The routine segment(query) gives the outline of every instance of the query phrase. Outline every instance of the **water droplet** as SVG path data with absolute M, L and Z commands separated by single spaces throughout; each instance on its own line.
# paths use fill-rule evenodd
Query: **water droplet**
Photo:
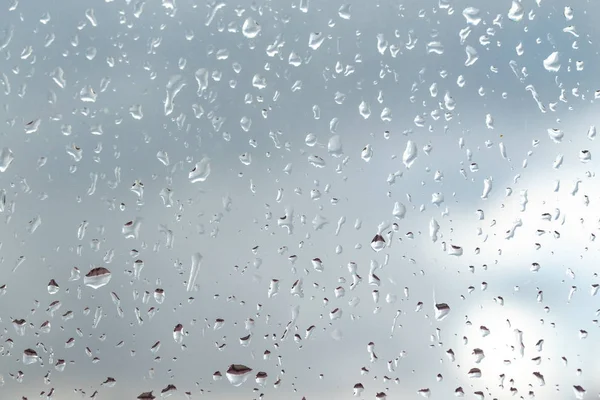
M 543 375 L 539 372 L 533 372 L 533 374 L 537 381 L 540 386 L 544 386 L 545 384 L 545 380 Z
M 80 96 L 80 100 L 84 102 L 89 102 L 93 103 L 96 102 L 97 96 L 97 94 L 91 86 L 86 86 L 81 89 L 79 94 Z
M 289 56 L 288 61 L 289 64 L 295 67 L 299 67 L 302 63 L 302 58 L 294 51 L 292 51 Z
M 156 290 L 155 288 L 154 297 L 155 300 L 158 304 L 162 304 L 164 302 L 165 298 L 165 293 L 163 289 L 159 288 L 157 288 Z
M 204 182 L 209 176 L 211 172 L 211 168 L 210 159 L 205 156 L 201 161 L 196 163 L 194 168 L 189 172 L 188 177 L 191 183 Z
M 278 279 L 272 279 L 269 285 L 268 292 L 268 297 L 270 298 L 276 296 L 279 292 L 280 283 Z
M 573 19 L 574 15 L 573 8 L 569 6 L 565 6 L 564 11 L 564 15 L 567 21 L 569 21 Z
M 332 310 L 329 315 L 330 316 L 330 320 L 337 320 L 341 318 L 343 314 L 342 309 L 338 308 L 336 308 Z
M 252 336 L 253 335 L 249 334 L 245 336 L 240 338 L 239 341 L 241 346 L 245 347 L 249 346 L 249 345 L 251 341 Z
M 86 17 L 90 22 L 93 27 L 95 27 L 98 25 L 96 17 L 93 9 L 88 9 L 85 11 L 85 15 Z
M 386 247 L 386 243 L 383 237 L 379 234 L 378 234 L 372 239 L 371 243 L 371 247 L 374 251 L 378 252 L 382 250 Z
M 329 140 L 327 149 L 329 154 L 334 157 L 338 158 L 343 156 L 343 147 L 340 135 L 333 135 Z
M 177 324 L 174 329 L 173 334 L 173 338 L 176 344 L 181 344 L 183 340 L 183 325 L 181 324 Z
M 22 356 L 22 361 L 24 365 L 30 365 L 35 363 L 39 361 L 39 358 L 37 352 L 32 349 L 25 349 Z
M 590 161 L 591 161 L 591 152 L 588 150 L 581 150 L 579 153 L 579 158 L 581 162 L 586 163 Z
M 435 304 L 435 319 L 439 321 L 443 320 L 450 312 L 450 308 L 448 304 L 444 303 L 437 303 L 439 304 Z
M 157 158 L 163 165 L 168 166 L 170 165 L 169 157 L 167 152 L 165 151 L 158 151 L 157 154 Z
M 323 272 L 324 270 L 324 268 L 322 264 L 322 260 L 319 258 L 315 258 L 313 259 L 312 260 L 312 264 L 314 269 L 319 272 Z
M 310 155 L 308 158 L 308 162 L 312 165 L 318 168 L 324 168 L 326 164 L 324 159 L 316 155 Z
M 468 7 L 463 10 L 463 15 L 465 18 L 467 23 L 471 25 L 477 26 L 481 22 L 480 11 L 479 9 L 472 7 Z
M 26 321 L 25 319 L 16 319 L 12 321 L 13 326 L 18 336 L 24 336 L 25 334 L 25 330 L 27 326 Z
M 225 320 L 221 318 L 217 318 L 214 323 L 213 328 L 215 331 L 220 329 L 224 326 L 225 322 Z
M 104 286 L 110 282 L 111 278 L 111 272 L 107 268 L 101 267 L 97 267 L 92 269 L 85 275 L 84 280 L 85 285 L 94 289 L 97 289 Z
M 197 278 L 200 268 L 203 257 L 200 253 L 197 252 L 192 255 L 191 262 L 190 272 L 188 281 L 187 286 L 187 292 L 191 291 L 195 287 Z
M 426 46 L 428 55 L 429 54 L 433 54 L 442 55 L 444 52 L 444 47 L 441 42 L 437 41 L 433 41 L 426 44 L 428 45 Z
M 410 168 L 412 166 L 416 159 L 418 155 L 418 151 L 416 143 L 411 140 L 409 140 L 406 145 L 402 158 L 403 162 L 406 167 L 406 168 Z
M 480 369 L 476 368 L 473 368 L 469 370 L 468 375 L 471 378 L 481 378 L 482 374 Z
M 59 284 L 58 286 L 57 282 L 53 279 L 52 278 L 48 284 L 48 293 L 52 295 L 58 293 L 59 289 Z
M 105 381 L 101 383 L 101 386 L 103 386 L 111 388 L 115 386 L 116 385 L 116 381 L 115 379 L 111 377 L 107 377 Z
M 11 149 L 7 147 L 3 147 L 0 151 L 0 173 L 2 173 L 6 171 L 13 161 L 14 159 L 14 155 Z
M 592 140 L 596 138 L 597 132 L 596 128 L 593 124 L 588 130 L 587 135 L 588 139 Z
M 143 117 L 143 113 L 142 106 L 140 105 L 132 105 L 129 109 L 130 114 L 133 118 L 137 120 L 141 120 Z
M 471 66 L 477 61 L 479 57 L 477 52 L 475 48 L 469 45 L 467 45 L 465 49 L 467 57 L 466 61 L 465 62 L 465 66 Z
M 239 159 L 242 164 L 247 166 L 251 164 L 252 162 L 252 157 L 250 153 L 247 152 L 242 154 L 239 157 Z
M 364 391 L 364 385 L 361 383 L 356 383 L 353 388 L 355 398 L 361 396 Z
M 361 157 L 365 162 L 369 162 L 371 159 L 373 155 L 373 151 L 371 145 L 369 144 L 367 144 L 363 149 L 361 153 Z
M 349 4 L 343 4 L 338 10 L 338 14 L 340 17 L 341 18 L 347 20 L 351 19 L 351 5 Z
M 368 119 L 370 117 L 371 113 L 371 109 L 369 103 L 368 103 L 365 101 L 361 101 L 361 102 L 359 105 L 359 113 L 364 119 Z
M 261 31 L 261 27 L 255 19 L 251 17 L 248 17 L 244 22 L 242 28 L 242 32 L 245 37 L 251 39 L 255 38 Z
M 325 37 L 325 35 L 321 32 L 314 32 L 316 33 L 311 33 L 310 32 L 308 45 L 311 49 L 316 50 L 321 46 L 324 41 Z
M 462 256 L 463 254 L 463 248 L 459 246 L 454 245 L 450 245 L 448 248 L 448 254 L 454 256 Z
M 560 61 L 560 57 L 558 52 L 552 52 L 547 58 L 543 60 L 543 65 L 546 70 L 552 72 L 557 72 L 560 70 L 561 66 Z
M 488 199 L 490 193 L 492 189 L 492 179 L 490 178 L 485 178 L 484 181 L 484 186 L 481 198 L 485 200 Z
M 398 219 L 402 219 L 405 217 L 406 213 L 406 207 L 403 203 L 395 202 L 394 207 L 392 213 L 394 217 Z
M 551 129 L 547 129 L 547 132 L 549 136 L 555 143 L 561 143 L 564 137 L 564 133 L 562 130 L 555 128 Z
M 310 147 L 314 147 L 317 143 L 317 138 L 315 134 L 311 133 L 310 133 L 306 135 L 305 140 L 305 144 Z
M 247 380 L 249 376 L 252 371 L 252 369 L 244 365 L 238 364 L 231 364 L 226 373 L 226 377 L 233 386 L 240 386 Z
M 266 382 L 268 376 L 266 372 L 262 372 L 262 371 L 256 374 L 255 380 L 258 385 L 263 386 L 267 383 Z
M 586 395 L 586 391 L 582 386 L 576 385 L 572 387 L 576 398 L 579 400 L 585 399 L 584 398 L 585 393 Z
M 524 15 L 524 7 L 519 1 L 513 0 L 512 3 L 511 7 L 508 12 L 508 18 L 513 21 L 517 22 L 521 21 Z
M 123 225 L 122 229 L 122 233 L 126 239 L 137 239 L 139 236 L 139 232 L 141 227 L 142 221 L 140 218 L 136 218 L 135 220 L 129 221 Z

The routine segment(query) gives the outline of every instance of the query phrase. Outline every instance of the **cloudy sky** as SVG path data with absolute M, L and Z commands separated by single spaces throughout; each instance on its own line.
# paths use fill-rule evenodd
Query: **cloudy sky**
M 596 323 L 595 286 L 599 192 L 595 180 L 596 71 L 597 5 L 582 1 L 575 6 L 558 0 L 475 2 L 441 0 L 372 2 L 302 1 L 223 2 L 163 1 L 54 2 L 7 2 L 0 14 L 0 92 L 4 125 L 0 132 L 0 260 L 3 270 L 1 375 L 3 398 L 35 397 L 54 389 L 54 398 L 131 398 L 175 384 L 174 398 L 248 399 L 267 398 L 348 399 L 356 383 L 363 383 L 365 400 L 383 392 L 389 397 L 447 399 L 461 386 L 467 397 L 504 398 L 511 392 L 551 399 L 597 396 Z M 230 364 L 244 364 L 253 370 L 244 384 L 234 387 L 225 376 Z M 98 266 L 110 271 L 110 282 L 96 290 L 85 284 L 84 275 Z M 195 284 L 189 282 L 195 254 L 202 255 Z M 23 351 L 35 349 L 38 362 L 24 365 Z M 264 387 L 254 381 L 259 370 L 269 375 Z M 380 233 L 386 242 L 375 251 L 371 241 Z M 183 339 L 177 344 L 172 331 L 182 323 Z M 164 303 L 155 301 L 155 289 L 164 289 Z M 113 388 L 102 384 L 109 376 L 117 380 Z M 58 360 L 66 360 L 64 372 L 54 367 Z M 58 292 L 47 285 L 54 278 Z

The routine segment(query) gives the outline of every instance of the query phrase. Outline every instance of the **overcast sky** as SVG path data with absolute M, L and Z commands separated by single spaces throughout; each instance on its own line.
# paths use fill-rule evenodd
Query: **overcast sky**
M 70 400 L 98 392 L 96 399 L 130 398 L 174 384 L 178 390 L 174 397 L 229 399 L 277 398 L 348 399 L 358 382 L 366 388 L 360 397 L 421 398 L 417 391 L 429 388 L 430 399 L 447 399 L 461 386 L 468 398 L 481 391 L 488 398 L 505 398 L 512 389 L 546 399 L 575 398 L 574 385 L 582 386 L 590 399 L 598 394 L 597 318 L 592 285 L 599 283 L 596 272 L 599 189 L 595 181 L 597 105 L 597 5 L 581 1 L 575 5 L 556 0 L 477 2 L 435 0 L 398 2 L 272 1 L 236 3 L 177 1 L 7 2 L 0 13 L 0 92 L 4 125 L 0 132 L 0 250 L 2 297 L 2 398 L 35 397 L 54 388 L 54 398 Z M 253 369 L 244 385 L 233 387 L 224 376 L 230 364 L 243 364 Z M 96 290 L 84 284 L 84 276 L 96 266 L 110 270 L 110 282 Z M 202 256 L 195 286 L 188 283 L 195 253 Z M 40 361 L 24 366 L 23 350 L 35 349 Z M 379 232 L 385 238 L 386 246 L 376 253 L 370 243 Z M 259 370 L 269 374 L 264 388 L 253 380 Z M 451 308 L 446 318 L 436 320 L 436 305 Z M 183 324 L 183 343 L 175 343 L 172 330 Z M 279 294 L 268 297 L 273 279 L 279 280 Z M 166 293 L 162 305 L 153 299 L 157 287 Z M 51 295 L 47 285 L 54 278 L 60 290 Z M 23 337 L 12 321 L 26 320 Z M 62 373 L 53 366 L 61 358 L 68 364 Z M 135 277 L 135 260 L 143 260 L 143 270 Z M 101 386 L 108 376 L 117 380 L 114 387 Z M 61 304 L 53 316 L 47 311 L 55 300 Z M 214 330 L 216 318 L 225 320 L 222 329 Z M 523 354 L 515 331 L 522 331 Z M 49 333 L 40 327 L 47 320 L 52 325 Z M 477 364 L 477 348 L 486 356 Z M 376 360 L 367 350 L 373 341 Z M 477 367 L 482 377 L 468 374 Z M 239 342 L 251 332 L 250 343 Z M 212 380 L 218 370 L 224 379 Z

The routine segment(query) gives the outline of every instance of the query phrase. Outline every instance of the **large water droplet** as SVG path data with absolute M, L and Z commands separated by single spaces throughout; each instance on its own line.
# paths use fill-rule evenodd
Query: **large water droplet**
M 251 17 L 248 17 L 244 22 L 242 28 L 242 32 L 245 37 L 251 39 L 255 38 L 261 31 L 261 27 L 255 19 Z
M 557 72 L 560 70 L 561 66 L 560 61 L 560 57 L 558 52 L 552 52 L 547 58 L 543 60 L 543 65 L 546 70 L 552 72 Z
M 11 149 L 7 147 L 5 147 L 0 150 L 0 173 L 5 172 L 13 161 L 14 159 L 14 155 Z
M 334 135 L 329 139 L 327 149 L 329 154 L 333 156 L 334 157 L 338 158 L 343 156 L 343 147 L 341 137 L 340 135 Z
M 463 15 L 465 18 L 467 23 L 476 26 L 481 22 L 480 11 L 479 9 L 472 7 L 468 7 L 463 10 Z
M 192 255 L 190 272 L 188 281 L 187 286 L 187 292 L 191 291 L 195 286 L 200 267 L 203 258 L 200 253 L 197 252 Z
M 450 308 L 448 304 L 444 303 L 437 303 L 439 304 L 435 304 L 435 319 L 439 321 L 443 320 L 450 312 Z
M 351 5 L 349 4 L 343 4 L 338 10 L 338 14 L 340 17 L 341 18 L 347 20 L 351 19 Z
M 372 240 L 371 244 L 371 248 L 375 251 L 378 252 L 382 250 L 386 247 L 386 243 L 383 237 L 379 234 L 377 234 Z
M 211 168 L 210 159 L 205 156 L 201 161 L 196 163 L 195 167 L 189 172 L 188 177 L 191 183 L 204 182 L 209 176 L 211 172 Z
M 411 140 L 409 140 L 406 145 L 406 147 L 404 151 L 402 159 L 404 164 L 406 168 L 410 168 L 412 166 L 418 155 L 418 151 L 416 143 Z
M 243 384 L 247 380 L 249 376 L 252 371 L 252 369 L 244 365 L 238 364 L 231 364 L 226 373 L 226 377 L 233 386 L 239 386 Z
M 59 290 L 59 286 L 55 280 L 53 279 L 52 278 L 48 284 L 48 293 L 52 295 L 52 294 L 56 294 Z
M 39 361 L 39 359 L 38 355 L 36 351 L 32 349 L 25 349 L 22 356 L 22 361 L 24 365 L 30 365 L 35 363 Z
M 465 62 L 465 66 L 471 66 L 478 60 L 479 56 L 475 48 L 471 46 L 467 45 L 465 49 L 467 56 L 467 58 Z
M 316 50 L 320 47 L 323 42 L 324 42 L 325 36 L 322 32 L 317 32 L 313 33 L 310 33 L 309 37 L 309 41 L 308 45 L 311 49 Z
M 508 18 L 513 21 L 517 22 L 521 21 L 524 15 L 524 8 L 523 6 L 519 1 L 513 0 L 512 3 L 511 7 L 508 12 Z
M 181 344 L 183 340 L 183 325 L 181 324 L 177 324 L 174 329 L 173 334 L 174 341 L 178 344 Z
M 101 267 L 97 267 L 92 269 L 85 275 L 84 280 L 85 285 L 94 289 L 97 289 L 104 286 L 110 282 L 112 276 L 111 273 L 107 268 Z

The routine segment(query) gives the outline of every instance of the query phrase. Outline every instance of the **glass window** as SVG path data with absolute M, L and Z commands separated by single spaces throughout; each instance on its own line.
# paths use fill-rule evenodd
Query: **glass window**
M 597 267 L 600 192 L 595 174 L 598 101 L 597 3 L 586 1 L 566 3 L 555 0 L 465 1 L 461 0 L 381 1 L 262 0 L 241 2 L 178 0 L 35 1 L 11 0 L 0 5 L 0 214 L 0 397 L 8 399 L 200 399 L 447 399 L 456 396 L 481 400 L 510 398 L 562 400 L 598 397 L 598 271 Z

